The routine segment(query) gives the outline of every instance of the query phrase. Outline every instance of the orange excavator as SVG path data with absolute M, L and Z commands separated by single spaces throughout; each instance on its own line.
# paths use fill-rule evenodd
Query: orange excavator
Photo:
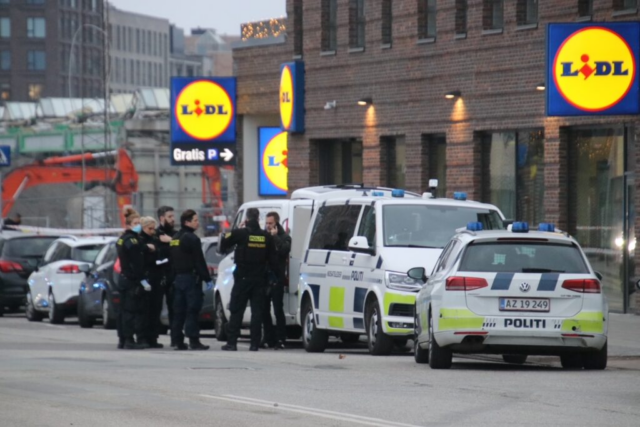
M 124 220 L 122 216 L 123 208 L 132 203 L 132 194 L 138 191 L 138 175 L 131 159 L 126 150 L 120 149 L 107 152 L 82 154 L 49 158 L 32 164 L 17 168 L 8 173 L 3 181 L 2 192 L 3 205 L 2 214 L 4 218 L 9 214 L 15 202 L 23 191 L 29 188 L 41 185 L 67 183 L 78 183 L 83 181 L 83 174 L 85 182 L 98 182 L 108 186 L 116 193 L 122 222 L 124 225 Z M 109 169 L 100 167 L 88 166 L 83 169 L 81 166 L 71 166 L 67 164 L 100 159 L 109 157 L 116 157 L 115 168 Z

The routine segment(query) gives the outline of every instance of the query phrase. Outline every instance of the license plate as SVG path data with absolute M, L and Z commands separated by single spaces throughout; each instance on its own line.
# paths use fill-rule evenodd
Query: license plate
M 550 312 L 550 300 L 545 298 L 499 298 L 499 307 L 500 311 L 515 311 L 538 312 Z

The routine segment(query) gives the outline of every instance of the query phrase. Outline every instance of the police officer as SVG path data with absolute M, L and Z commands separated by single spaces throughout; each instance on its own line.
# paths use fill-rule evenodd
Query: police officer
M 273 272 L 278 272 L 277 257 L 272 236 L 260 228 L 259 221 L 259 211 L 254 208 L 249 208 L 246 214 L 246 223 L 244 228 L 237 229 L 221 237 L 220 250 L 224 253 L 235 245 L 235 258 L 236 268 L 234 272 L 234 284 L 231 295 L 230 307 L 231 315 L 227 330 L 228 336 L 227 344 L 221 348 L 225 351 L 237 351 L 237 341 L 240 334 L 241 324 L 248 301 L 251 300 L 251 342 L 250 351 L 258 351 L 261 340 L 262 314 L 264 306 L 264 299 L 267 283 L 267 267 L 269 266 Z
M 160 241 L 156 235 L 156 222 L 154 218 L 150 217 L 144 217 L 140 219 L 142 230 L 139 235 L 141 241 L 147 248 L 144 253 L 145 267 L 145 275 L 152 288 L 143 298 L 144 309 L 141 329 L 143 330 L 144 342 L 151 348 L 163 348 L 162 344 L 158 343 L 158 339 L 161 325 L 160 322 L 164 292 L 162 287 L 163 271 L 163 266 L 157 265 Z
M 268 347 L 276 349 L 283 349 L 286 338 L 286 320 L 283 307 L 284 301 L 284 289 L 287 285 L 286 280 L 286 274 L 288 258 L 291 247 L 291 238 L 280 224 L 280 218 L 278 212 L 269 212 L 266 217 L 265 224 L 267 232 L 271 234 L 273 238 L 278 260 L 278 272 L 269 271 L 269 287 L 265 300 L 265 304 L 263 316 L 264 330 L 264 339 L 263 348 Z M 272 322 L 271 309 L 272 303 L 276 322 L 275 329 Z M 280 277 L 279 281 L 276 277 Z
M 174 276 L 174 298 L 173 302 L 174 310 L 171 328 L 172 339 L 176 345 L 175 350 L 208 350 L 209 346 L 203 345 L 199 339 L 200 333 L 198 320 L 203 301 L 202 281 L 207 282 L 207 290 L 213 289 L 213 283 L 208 271 L 201 245 L 201 239 L 194 233 L 199 227 L 198 215 L 192 210 L 187 210 L 181 216 L 181 229 L 174 237 L 170 244 L 172 268 Z M 190 339 L 189 348 L 184 343 L 184 334 Z
M 174 208 L 169 206 L 161 206 L 157 211 L 159 224 L 156 233 L 159 241 L 157 243 L 157 258 L 160 262 L 167 261 L 161 264 L 162 274 L 161 280 L 163 292 L 166 297 L 169 325 L 173 324 L 173 281 L 170 260 L 170 243 L 175 233 L 175 215 Z M 171 338 L 171 347 L 175 347 L 175 342 Z
M 137 333 L 138 339 L 142 340 L 142 332 L 139 328 L 142 308 L 141 293 L 151 291 L 151 287 L 144 274 L 144 246 L 139 238 L 139 234 L 142 228 L 140 224 L 140 216 L 133 208 L 128 208 L 124 211 L 126 230 L 116 243 L 117 251 L 121 266 L 121 272 L 119 286 L 121 304 L 118 319 L 118 332 L 120 340 L 118 348 L 131 349 L 140 349 L 149 348 L 144 343 L 137 344 L 134 340 L 134 334 Z

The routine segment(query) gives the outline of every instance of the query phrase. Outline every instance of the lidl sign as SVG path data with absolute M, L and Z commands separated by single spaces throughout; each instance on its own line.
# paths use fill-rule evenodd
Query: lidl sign
M 261 127 L 259 131 L 259 196 L 286 196 L 288 188 L 288 133 L 276 127 Z
M 640 23 L 636 22 L 626 23 L 549 24 L 547 36 L 548 49 L 547 62 L 547 115 L 554 116 L 612 115 L 621 114 L 640 114 L 640 95 L 637 70 L 640 53 Z
M 279 97 L 281 124 L 281 130 L 294 133 L 304 133 L 305 129 L 304 117 L 305 109 L 305 95 L 304 64 L 301 60 L 296 62 L 286 63 L 281 66 L 281 73 Z

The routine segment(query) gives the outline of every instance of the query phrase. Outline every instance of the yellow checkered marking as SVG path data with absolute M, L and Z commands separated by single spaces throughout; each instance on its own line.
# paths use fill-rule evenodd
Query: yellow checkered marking
M 390 292 L 386 292 L 384 296 L 384 309 L 385 315 L 389 315 L 391 303 L 395 303 L 402 304 L 415 305 L 415 301 L 416 299 L 415 295 L 406 295 L 398 294 Z
M 467 309 L 440 309 L 440 315 L 438 327 L 438 331 L 450 331 L 466 329 L 477 330 L 481 330 L 484 322 L 484 317 L 475 315 L 474 313 Z
M 570 319 L 562 321 L 562 332 L 571 332 L 594 333 L 604 333 L 604 317 L 602 312 L 582 312 Z M 574 327 L 577 329 L 574 331 Z

